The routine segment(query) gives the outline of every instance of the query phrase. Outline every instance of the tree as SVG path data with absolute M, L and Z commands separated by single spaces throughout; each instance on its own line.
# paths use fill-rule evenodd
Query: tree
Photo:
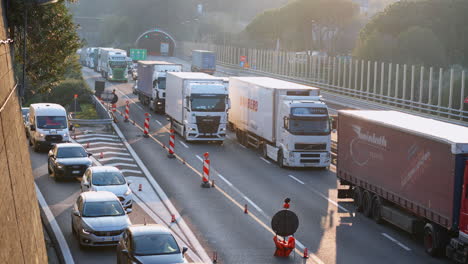
M 27 34 L 26 45 L 27 56 L 26 61 L 26 72 L 29 85 L 27 91 L 32 93 L 49 91 L 54 87 L 58 85 L 60 81 L 65 79 L 65 72 L 70 68 L 73 61 L 69 59 L 81 45 L 79 38 L 76 33 L 76 27 L 73 23 L 72 18 L 62 0 L 58 3 L 44 6 L 25 5 L 24 1 L 18 0 L 12 0 L 9 16 L 9 24 L 15 34 L 15 59 L 17 63 L 24 64 L 24 58 L 22 53 L 23 47 L 23 34 L 18 34 L 26 29 Z M 29 23 L 28 27 L 24 29 L 24 17 L 26 11 Z

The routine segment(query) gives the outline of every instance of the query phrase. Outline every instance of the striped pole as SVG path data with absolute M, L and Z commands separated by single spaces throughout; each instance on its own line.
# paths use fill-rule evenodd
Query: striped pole
M 112 104 L 112 112 L 114 112 L 115 114 L 116 110 L 116 104 Z
M 200 185 L 204 188 L 210 188 L 211 186 L 209 182 L 210 165 L 209 154 L 207 151 L 204 155 L 203 170 L 202 184 Z
M 171 129 L 170 131 L 169 148 L 169 152 L 168 156 L 169 158 L 173 158 L 175 157 L 174 154 L 175 142 L 175 138 L 174 129 Z
M 127 99 L 126 104 L 125 113 L 124 122 L 128 122 L 129 118 L 129 102 Z
M 144 129 L 144 137 L 149 137 L 149 122 L 150 118 L 149 117 L 149 113 L 145 113 Z

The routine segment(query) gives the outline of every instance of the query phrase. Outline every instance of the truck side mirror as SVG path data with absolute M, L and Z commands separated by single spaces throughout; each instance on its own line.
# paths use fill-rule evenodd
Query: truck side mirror
M 286 129 L 288 129 L 289 125 L 289 121 L 288 117 L 284 117 L 283 120 L 284 122 L 283 127 Z

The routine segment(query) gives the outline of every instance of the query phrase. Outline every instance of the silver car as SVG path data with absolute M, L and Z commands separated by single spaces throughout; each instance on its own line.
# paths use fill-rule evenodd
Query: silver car
M 169 229 L 159 224 L 151 224 L 149 225 L 134 225 L 130 226 L 125 230 L 121 239 L 117 247 L 117 263 L 122 264 L 126 263 L 163 264 L 185 263 L 184 256 L 187 250 L 187 247 L 180 248 Z
M 79 241 L 80 247 L 95 246 L 110 246 L 117 245 L 121 237 L 123 232 L 131 223 L 127 214 L 133 210 L 131 209 L 124 210 L 119 200 L 115 194 L 105 191 L 100 191 L 96 192 L 85 192 L 80 194 L 72 210 L 72 232 Z

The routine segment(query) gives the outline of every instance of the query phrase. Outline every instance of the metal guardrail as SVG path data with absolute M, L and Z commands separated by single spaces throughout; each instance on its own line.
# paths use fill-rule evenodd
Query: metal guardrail
M 70 123 L 74 124 L 83 125 L 112 125 L 113 121 L 113 119 L 106 108 L 99 100 L 96 96 L 92 95 L 93 104 L 95 105 L 98 115 L 104 118 L 98 119 L 77 119 L 70 113 L 68 117 Z
M 356 60 L 349 58 L 314 56 L 305 54 L 298 55 L 298 53 L 267 50 L 250 49 L 201 43 L 182 42 L 179 46 L 182 55 L 188 57 L 192 49 L 208 49 L 217 52 L 217 63 L 228 68 L 237 70 L 241 73 L 253 74 L 273 77 L 292 81 L 318 87 L 329 93 L 349 98 L 350 101 L 355 99 L 357 104 L 366 104 L 375 109 L 395 109 L 462 125 L 468 126 L 468 106 L 464 102 L 465 97 L 468 96 L 468 90 L 465 86 L 465 71 L 461 70 L 437 68 L 429 67 L 397 64 Z M 250 65 L 248 69 L 239 67 L 239 56 L 246 56 Z

